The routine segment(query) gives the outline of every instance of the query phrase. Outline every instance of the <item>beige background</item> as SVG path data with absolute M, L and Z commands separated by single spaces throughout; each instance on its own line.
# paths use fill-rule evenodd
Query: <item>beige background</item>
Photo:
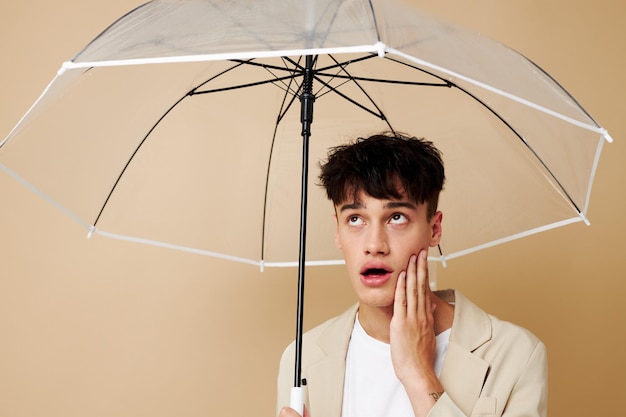
M 4 174 L 0 177 L 0 416 L 153 416 L 274 415 L 276 365 L 283 347 L 293 338 L 296 270 L 284 270 L 260 273 L 255 269 L 195 256 L 103 239 L 85 240 L 83 230 Z M 550 360 L 550 416 L 556 417 L 622 414 L 626 367 L 623 353 L 625 344 L 626 286 L 622 272 L 626 168 L 626 127 L 624 123 L 626 4 L 618 0 L 581 1 L 577 0 L 415 0 L 422 7 L 492 37 L 524 53 L 559 80 L 615 138 L 615 143 L 606 147 L 598 171 L 589 214 L 593 226 L 574 225 L 484 251 L 453 263 L 437 273 L 439 287 L 456 287 L 493 314 L 529 327 L 547 343 Z M 141 2 L 136 0 L 81 1 L 77 0 L 9 2 L 0 3 L 0 54 L 3 66 L 0 81 L 0 136 L 4 136 L 44 88 L 63 61 L 70 58 L 112 21 Z M 307 273 L 306 328 L 342 311 L 354 300 L 340 268 L 316 268 Z

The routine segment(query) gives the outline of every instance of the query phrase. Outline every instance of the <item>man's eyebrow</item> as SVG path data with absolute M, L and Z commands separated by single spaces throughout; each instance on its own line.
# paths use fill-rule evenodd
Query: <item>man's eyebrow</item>
M 386 203 L 385 202 L 384 207 L 388 209 L 401 208 L 416 209 L 417 207 L 415 204 L 408 201 L 390 201 Z M 341 206 L 339 210 L 341 212 L 348 210 L 362 209 L 366 206 L 360 202 L 354 202 L 352 203 L 348 203 Z
M 417 207 L 415 204 L 408 201 L 390 201 L 383 206 L 386 208 L 400 208 L 417 209 Z
M 340 207 L 340 212 L 342 212 L 348 210 L 360 209 L 366 207 L 360 202 L 352 202 L 354 203 L 344 204 Z

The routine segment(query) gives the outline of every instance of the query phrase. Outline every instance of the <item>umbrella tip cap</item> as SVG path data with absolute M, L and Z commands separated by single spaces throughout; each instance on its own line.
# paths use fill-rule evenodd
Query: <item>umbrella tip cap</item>
M 590 226 L 591 224 L 589 220 L 583 212 L 579 212 L 579 215 L 586 226 Z
M 447 260 L 445 256 L 443 255 L 439 255 L 441 256 L 428 256 L 428 261 L 433 262 L 440 262 L 442 266 L 442 267 L 446 268 L 447 266 Z
M 72 63 L 71 61 L 67 61 L 63 62 L 61 67 L 57 72 L 57 76 L 59 76 L 63 75 L 66 71 L 67 69 L 71 67 Z
M 385 56 L 387 47 L 386 46 L 384 43 L 379 41 L 375 45 L 375 47 L 379 57 L 383 58 Z

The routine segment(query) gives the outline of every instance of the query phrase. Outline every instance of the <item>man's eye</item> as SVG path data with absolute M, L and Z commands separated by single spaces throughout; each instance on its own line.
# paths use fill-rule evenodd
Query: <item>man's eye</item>
M 362 220 L 360 217 L 356 216 L 352 216 L 348 218 L 348 222 L 349 224 L 354 226 L 362 224 Z
M 403 214 L 397 213 L 393 215 L 392 215 L 390 219 L 390 223 L 393 224 L 402 224 L 407 222 L 407 219 Z

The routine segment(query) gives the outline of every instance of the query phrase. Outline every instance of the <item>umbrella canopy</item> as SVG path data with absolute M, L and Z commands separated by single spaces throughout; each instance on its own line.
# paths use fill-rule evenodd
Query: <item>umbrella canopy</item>
M 110 26 L 71 61 L 66 62 L 39 99 L 0 144 L 0 168 L 63 210 L 91 233 L 163 246 L 264 266 L 299 265 L 299 279 L 295 387 L 299 387 L 304 263 L 323 264 L 342 262 L 333 244 L 333 207 L 314 184 L 316 163 L 329 148 L 353 137 L 390 129 L 428 138 L 442 151 L 448 179 L 440 201 L 446 227 L 440 246 L 431 253 L 431 259 L 441 261 L 544 230 L 579 221 L 586 221 L 592 182 L 603 144 L 611 138 L 556 81 L 525 57 L 499 43 L 444 22 L 395 0 L 253 0 L 155 0 L 135 9 Z
M 155 0 L 135 9 L 110 26 L 71 61 L 65 62 L 47 89 L 0 146 L 0 167 L 46 197 L 92 233 L 169 247 L 266 266 L 297 265 L 303 143 L 300 106 L 307 55 L 310 59 L 314 118 L 310 144 L 311 184 L 315 181 L 316 163 L 329 148 L 352 137 L 382 130 L 402 131 L 432 140 L 442 151 L 447 170 L 447 184 L 440 200 L 446 227 L 440 247 L 431 253 L 431 259 L 443 261 L 499 243 L 586 218 L 592 182 L 603 143 L 611 138 L 559 84 L 532 62 L 504 45 L 444 22 L 397 1 L 246 1 Z M 333 244 L 332 207 L 318 187 L 311 186 L 308 198 L 308 243 L 306 257 L 308 263 L 342 262 Z

